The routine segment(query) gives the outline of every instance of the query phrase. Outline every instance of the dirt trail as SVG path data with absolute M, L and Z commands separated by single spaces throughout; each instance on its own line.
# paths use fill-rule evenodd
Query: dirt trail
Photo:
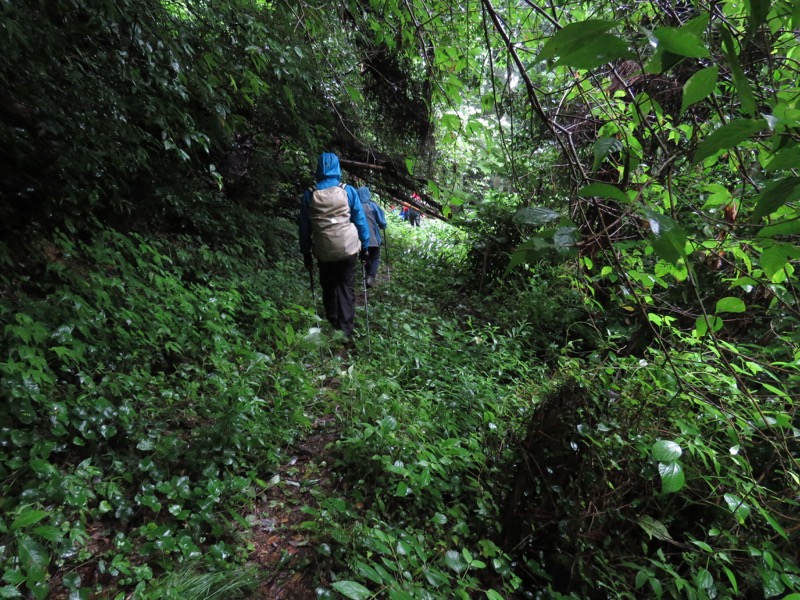
M 331 467 L 326 458 L 326 446 L 336 438 L 335 420 L 332 416 L 315 421 L 313 433 L 296 448 L 291 458 L 279 468 L 271 481 L 272 485 L 261 495 L 255 507 L 255 523 L 252 541 L 254 547 L 249 560 L 261 567 L 263 572 L 269 574 L 252 598 L 268 600 L 308 600 L 316 597 L 316 588 L 327 583 L 319 579 L 325 575 L 317 560 L 323 558 L 315 551 L 319 541 L 312 541 L 299 525 L 312 517 L 301 511 L 304 506 L 317 506 L 317 500 L 311 492 L 315 489 L 332 493 L 335 484 L 331 476 Z

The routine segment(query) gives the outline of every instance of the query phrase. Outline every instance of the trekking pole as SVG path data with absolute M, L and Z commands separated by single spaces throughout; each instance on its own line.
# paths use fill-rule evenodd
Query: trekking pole
M 387 281 L 390 282 L 391 280 L 390 268 L 389 249 L 387 229 L 384 229 L 384 242 L 386 253 L 386 261 Z
M 362 263 L 363 286 L 365 303 L 365 318 L 367 335 L 368 347 L 368 351 L 371 352 L 371 345 L 369 323 L 368 301 L 368 297 L 366 281 L 366 264 Z
M 310 289 L 312 296 L 314 307 L 315 313 L 317 306 L 316 297 L 314 285 L 313 271 L 313 267 L 312 269 L 308 269 L 310 281 Z

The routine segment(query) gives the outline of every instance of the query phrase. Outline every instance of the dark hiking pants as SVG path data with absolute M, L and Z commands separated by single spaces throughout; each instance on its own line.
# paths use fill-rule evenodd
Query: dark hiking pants
M 354 284 L 356 260 L 356 256 L 354 255 L 344 260 L 333 262 L 320 262 L 319 267 L 323 301 L 326 317 L 334 328 L 342 331 L 348 339 L 351 335 L 354 327 L 355 309 L 355 297 Z
M 379 268 L 380 254 L 380 246 L 370 246 L 368 249 L 369 258 L 366 264 L 366 272 L 368 276 L 376 277 Z

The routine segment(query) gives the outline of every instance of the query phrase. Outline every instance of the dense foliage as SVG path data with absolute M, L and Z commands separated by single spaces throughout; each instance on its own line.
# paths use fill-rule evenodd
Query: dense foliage
M 0 3 L 0 273 L 0 597 L 214 597 L 250 594 L 268 577 L 253 560 L 256 505 L 320 417 L 335 416 L 336 438 L 324 455 L 341 487 L 303 481 L 312 497 L 297 532 L 315 547 L 314 583 L 321 598 L 575 597 L 799 598 L 800 592 L 800 426 L 795 405 L 800 394 L 800 285 L 800 107 L 800 7 L 790 0 L 509 3 L 363 0 L 315 5 L 285 0 L 67 0 Z M 379 189 L 384 204 L 417 190 L 450 219 L 413 230 L 391 215 L 392 273 L 359 311 L 359 354 L 348 357 L 318 322 L 296 252 L 294 209 L 319 150 L 336 149 Z

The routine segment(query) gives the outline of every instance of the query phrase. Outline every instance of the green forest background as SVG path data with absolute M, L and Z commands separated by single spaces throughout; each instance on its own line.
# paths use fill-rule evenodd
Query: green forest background
M 798 0 L 645 1 L 349 0 L 342 2 L 271 0 L 4 0 L 0 13 L 0 598 L 352 598 L 507 598 L 800 598 L 800 329 L 800 36 Z M 358 308 L 356 351 L 345 353 L 316 314 L 318 292 L 301 266 L 295 221 L 298 202 L 322 150 L 339 154 L 348 184 L 368 185 L 390 214 L 379 284 Z M 389 209 L 402 201 L 416 204 L 426 216 L 421 228 L 410 228 Z

